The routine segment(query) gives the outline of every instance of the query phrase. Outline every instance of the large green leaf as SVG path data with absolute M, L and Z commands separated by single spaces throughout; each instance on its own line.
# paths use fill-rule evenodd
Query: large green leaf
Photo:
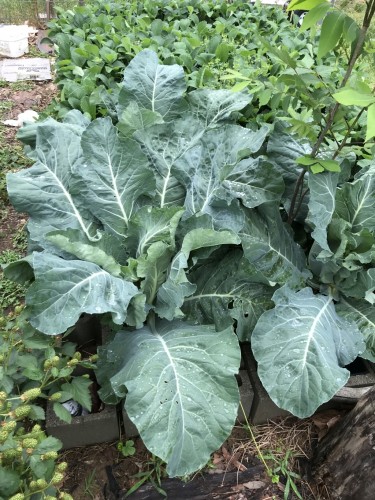
M 131 283 L 111 275 L 93 263 L 75 260 L 66 260 L 48 253 L 33 253 L 33 265 L 35 276 L 35 281 L 28 290 L 26 296 L 26 302 L 30 312 L 30 323 L 36 328 L 46 334 L 53 335 L 62 333 L 75 324 L 83 312 L 94 314 L 110 312 L 115 323 L 120 324 L 124 323 L 127 315 L 127 308 L 132 297 L 139 293 L 137 287 Z
M 240 359 L 240 352 L 237 339 L 231 327 L 216 333 L 214 326 L 191 325 L 177 321 L 172 322 L 162 322 L 151 328 L 146 327 L 136 332 L 119 332 L 114 341 L 106 348 L 111 352 L 112 362 L 122 366 L 116 375 L 111 376 L 111 382 L 114 392 L 122 398 L 126 395 L 125 408 L 131 420 L 135 423 L 143 441 L 149 450 L 167 462 L 167 471 L 170 476 L 184 476 L 204 466 L 209 459 L 211 453 L 216 450 L 229 435 L 235 422 L 239 400 L 237 384 L 234 375 L 238 370 Z
M 147 155 L 154 169 L 156 177 L 156 203 L 162 207 L 170 205 L 183 205 L 183 201 L 185 197 L 185 191 L 181 184 L 172 174 L 172 168 L 177 159 L 182 155 L 193 145 L 197 142 L 205 130 L 202 121 L 188 114 L 182 119 L 176 120 L 173 124 L 155 125 L 143 131 L 134 133 L 134 136 L 139 142 Z
M 71 228 L 81 229 L 87 237 L 92 238 L 92 231 L 90 227 L 93 222 L 93 218 L 81 194 L 85 187 L 82 181 L 75 173 L 82 162 L 82 152 L 80 146 L 80 136 L 76 131 L 72 131 L 68 125 L 59 123 L 51 119 L 38 126 L 35 152 L 37 159 L 36 163 L 30 168 L 14 173 L 7 174 L 7 182 L 10 199 L 17 210 L 28 213 L 30 217 L 28 225 L 31 239 L 41 242 L 45 234 L 53 230 Z
M 123 84 L 122 88 L 119 95 L 119 104 L 118 108 L 119 117 L 129 104 L 134 100 L 140 108 L 145 108 L 160 114 L 164 118 L 179 101 L 186 90 L 186 86 L 183 68 L 177 65 L 162 65 L 158 63 L 158 58 L 155 52 L 151 50 L 144 50 L 132 59 L 125 70 Z
M 279 202 L 285 187 L 282 177 L 273 165 L 260 158 L 249 158 L 239 162 L 226 178 L 223 183 L 223 185 L 231 197 L 240 199 L 245 206 L 249 208 L 253 208 L 267 202 Z
M 358 300 L 341 297 L 339 302 L 336 306 L 336 310 L 339 316 L 356 324 L 356 325 L 362 334 L 366 345 L 366 349 L 360 356 L 367 359 L 375 363 L 375 307 L 364 300 Z
M 113 125 L 110 117 L 96 120 L 89 125 L 82 136 L 82 146 L 85 162 L 80 169 L 80 173 L 87 183 L 87 202 L 90 209 L 106 228 L 115 234 L 122 236 L 126 234 L 128 223 L 137 201 L 141 195 L 152 195 L 155 189 L 155 182 L 152 171 L 149 167 L 147 159 L 136 142 L 132 140 L 119 137 L 117 129 Z
M 284 284 L 290 280 L 301 282 L 305 281 L 309 274 L 306 268 L 306 261 L 304 253 L 300 246 L 294 242 L 292 235 L 288 227 L 282 221 L 277 207 L 273 208 L 265 208 L 258 212 L 251 210 L 246 211 L 247 216 L 245 225 L 240 234 L 245 257 L 257 271 L 267 278 L 270 285 L 280 284 Z
M 262 315 L 252 334 L 251 343 L 254 355 L 258 363 L 258 373 L 263 385 L 275 403 L 279 406 L 302 418 L 310 416 L 323 403 L 331 399 L 334 395 L 348 380 L 350 372 L 342 367 L 353 361 L 365 348 L 362 336 L 355 324 L 339 317 L 336 313 L 332 298 L 319 294 L 314 294 L 309 287 L 297 292 L 284 287 L 275 293 L 273 300 L 276 307 Z
M 350 223 L 354 232 L 357 232 L 364 228 L 375 231 L 375 165 L 371 165 L 367 170 L 358 174 L 353 182 L 345 183 L 342 187 L 337 190 L 336 199 L 336 215 L 341 218 Z
M 335 197 L 339 174 L 331 172 L 324 172 L 316 175 L 310 175 L 308 179 L 308 184 L 310 192 L 309 209 L 308 217 L 306 222 L 314 228 L 312 235 L 315 240 L 320 246 L 324 250 L 331 252 L 327 239 L 327 228 L 332 219 L 335 207 Z
M 217 330 L 232 325 L 236 320 L 236 332 L 240 341 L 249 340 L 252 331 L 262 313 L 272 306 L 271 297 L 273 292 L 271 287 L 259 282 L 260 279 L 243 256 L 242 251 L 236 250 L 226 255 L 222 260 L 215 260 L 199 267 L 192 273 L 188 275 L 189 281 L 197 285 L 196 290 L 193 295 L 185 299 L 183 309 L 189 318 L 200 324 L 215 324 Z

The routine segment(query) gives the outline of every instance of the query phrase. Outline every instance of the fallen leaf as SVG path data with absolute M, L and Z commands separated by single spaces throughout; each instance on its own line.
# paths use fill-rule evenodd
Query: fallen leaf
M 250 481 L 246 483 L 243 483 L 243 486 L 248 489 L 260 489 L 264 487 L 265 487 L 265 483 L 261 481 Z

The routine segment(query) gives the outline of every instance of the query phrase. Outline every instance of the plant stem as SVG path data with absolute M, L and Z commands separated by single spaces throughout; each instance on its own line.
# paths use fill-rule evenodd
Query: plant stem
M 266 469 L 268 476 L 271 477 L 272 476 L 272 472 L 265 460 L 264 457 L 255 437 L 250 425 L 248 421 L 247 416 L 244 409 L 241 401 L 239 402 L 246 424 L 247 429 L 249 432 L 252 440 L 256 448 L 259 458 L 262 462 L 264 466 Z
M 343 148 L 344 148 L 350 136 L 350 134 L 353 129 L 361 116 L 366 109 L 367 108 L 362 108 L 357 115 L 351 126 L 348 126 L 348 129 L 344 138 L 338 148 L 335 152 L 332 158 L 333 159 L 335 159 Z
M 303 184 L 303 182 L 306 171 L 307 170 L 303 169 L 302 170 L 296 182 L 296 184 L 292 198 L 287 223 L 290 225 L 293 221 L 296 214 L 295 211 L 295 207 L 299 191 Z

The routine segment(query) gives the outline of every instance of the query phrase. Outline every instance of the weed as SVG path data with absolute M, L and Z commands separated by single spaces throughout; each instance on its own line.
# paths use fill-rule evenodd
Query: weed
M 0 103 L 0 118 L 2 118 L 5 113 L 10 110 L 13 106 L 13 105 L 12 101 L 8 100 L 1 100 Z
M 34 82 L 29 80 L 25 81 L 9 82 L 4 80 L 0 80 L 0 88 L 11 88 L 13 92 L 14 91 L 26 91 L 30 90 L 34 88 L 35 84 Z
M 2 276 L 1 267 L 2 264 L 7 264 L 15 261 L 22 257 L 19 253 L 13 250 L 5 250 L 0 253 L 0 310 L 2 309 L 7 310 L 12 307 L 19 305 L 23 302 L 23 298 L 25 294 L 25 287 L 14 282 L 3 278 Z
M 278 484 L 281 476 L 286 480 L 284 492 L 284 500 L 289 499 L 290 490 L 292 489 L 295 495 L 302 500 L 302 497 L 294 481 L 300 479 L 300 476 L 296 473 L 290 470 L 289 462 L 292 457 L 292 450 L 287 450 L 282 458 L 275 456 L 272 451 L 267 451 L 265 455 L 260 448 L 250 425 L 241 402 L 240 403 L 241 409 L 243 413 L 246 423 L 245 427 L 248 431 L 258 453 L 258 457 L 265 467 L 267 474 L 273 483 Z M 267 461 L 272 461 L 274 464 L 268 465 Z M 282 450 L 278 449 L 276 453 L 280 453 Z
M 15 249 L 17 249 L 19 253 L 25 254 L 27 249 L 27 233 L 25 229 L 25 224 L 17 229 L 12 239 L 13 244 Z
M 92 490 L 95 479 L 96 468 L 95 470 L 95 467 L 89 476 L 85 477 L 84 483 L 85 481 L 84 494 L 85 498 L 88 496 L 93 499 L 95 498 L 95 496 Z
M 133 456 L 135 452 L 134 441 L 132 440 L 127 440 L 125 443 L 121 442 L 118 443 L 117 448 L 117 449 L 124 457 Z
M 141 485 L 148 481 L 149 481 L 158 492 L 160 494 L 165 497 L 167 496 L 165 491 L 161 487 L 161 479 L 166 476 L 165 466 L 165 462 L 155 455 L 151 455 L 151 459 L 145 463 L 148 469 L 147 471 L 140 472 L 132 477 L 140 479 L 133 487 L 129 489 L 124 498 L 126 498 L 139 489 Z

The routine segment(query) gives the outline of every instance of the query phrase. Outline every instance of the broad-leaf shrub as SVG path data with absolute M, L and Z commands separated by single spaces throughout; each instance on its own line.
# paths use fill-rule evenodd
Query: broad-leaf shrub
M 350 172 L 354 162 L 338 157 L 341 170 L 306 174 L 303 188 L 309 187 L 293 227 L 284 223 L 301 167 L 297 161 L 310 153 L 310 146 L 290 137 L 283 126 L 246 128 L 235 123 L 244 108 L 251 106 L 249 94 L 207 89 L 187 92 L 182 67 L 159 65 L 154 51 L 144 50 L 127 67 L 116 107 L 120 120 L 116 128 L 109 117 L 90 121 L 77 111 L 69 112 L 62 123 L 50 119 L 24 129 L 34 167 L 7 176 L 9 195 L 16 209 L 29 213 L 30 255 L 6 268 L 6 276 L 31 281 L 26 298 L 31 323 L 44 333 L 55 336 L 74 324 L 82 313 L 101 314 L 120 328 L 113 341 L 100 350 L 98 375 L 103 400 L 113 403 L 125 397 L 125 407 L 148 448 L 168 463 L 169 475 L 185 475 L 202 466 L 230 432 L 237 414 L 238 390 L 234 376 L 240 365 L 239 341 L 251 341 L 262 382 L 277 404 L 301 417 L 310 416 L 320 404 L 330 399 L 346 382 L 350 373 L 343 367 L 361 354 L 375 360 L 373 307 L 375 283 L 374 252 L 374 192 L 375 164 L 372 160 Z

